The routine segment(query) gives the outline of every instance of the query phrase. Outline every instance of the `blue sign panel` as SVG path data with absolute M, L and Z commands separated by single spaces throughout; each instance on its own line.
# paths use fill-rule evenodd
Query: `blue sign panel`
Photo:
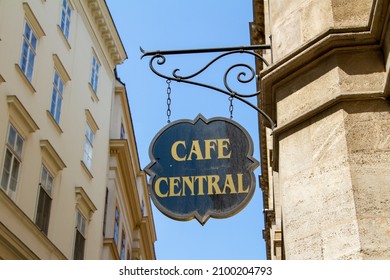
M 257 160 L 253 158 L 253 142 L 246 130 L 240 125 L 232 120 L 224 118 L 213 118 L 208 120 L 199 114 L 194 120 L 180 120 L 170 123 L 159 132 L 152 141 L 149 151 L 151 162 L 145 169 L 146 173 L 150 175 L 149 190 L 153 202 L 160 211 L 169 217 L 178 220 L 189 220 L 195 218 L 203 225 L 210 217 L 219 218 L 227 218 L 237 213 L 245 207 L 252 197 L 255 189 L 255 178 L 253 172 L 259 164 Z

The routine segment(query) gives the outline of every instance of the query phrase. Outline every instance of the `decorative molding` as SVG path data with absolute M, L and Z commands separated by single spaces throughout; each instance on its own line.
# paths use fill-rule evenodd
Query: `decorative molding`
M 18 98 L 14 95 L 8 95 L 7 97 L 7 101 L 9 109 L 9 114 L 11 122 L 16 126 L 18 130 L 22 135 L 23 139 L 27 137 L 29 133 L 32 133 L 39 129 L 38 125 L 36 123 L 23 105 Z
M 40 145 L 42 153 L 42 158 L 45 165 L 55 177 L 57 173 L 65 168 L 66 168 L 66 166 L 62 159 L 48 140 L 40 140 Z
M 53 54 L 52 57 L 53 57 L 54 65 L 64 83 L 66 83 L 71 80 L 70 76 L 66 70 L 63 64 L 57 54 Z
M 60 35 L 60 36 L 64 42 L 64 43 L 68 50 L 71 50 L 71 46 L 68 40 L 64 34 L 60 26 L 57 23 L 57 28 L 58 32 Z
M 46 35 L 42 27 L 35 16 L 32 10 L 27 2 L 23 2 L 23 10 L 24 8 L 26 18 L 30 24 L 36 35 L 40 38 Z
M 91 98 L 94 102 L 98 103 L 96 102 L 99 102 L 99 98 L 97 94 L 93 88 L 90 82 L 88 82 L 88 86 L 91 93 Z
M 46 111 L 46 112 L 49 119 L 51 121 L 55 128 L 58 132 L 60 134 L 64 133 L 63 132 L 62 128 L 60 126 L 54 118 L 49 110 Z
M 21 208 L 19 208 L 5 192 L 0 191 L 0 221 L 0 244 L 8 244 L 7 249 L 12 250 L 12 254 L 16 254 L 23 259 L 41 259 L 45 256 L 49 256 L 53 259 L 63 260 L 67 259 L 60 249 L 50 240 L 26 214 Z M 24 239 L 24 243 L 17 235 L 16 227 L 19 234 L 21 230 L 28 236 Z M 36 255 L 37 252 L 31 251 L 31 246 L 33 243 L 35 248 L 39 245 L 40 251 L 43 255 Z
M 15 64 L 15 68 L 18 73 L 21 77 L 31 92 L 32 93 L 36 93 L 36 91 L 33 85 L 32 84 L 26 76 L 23 71 L 20 67 L 19 64 Z
M 86 109 L 85 112 L 87 121 L 94 133 L 96 133 L 97 130 L 99 130 L 99 127 L 89 110 L 90 109 Z
M 81 160 L 80 163 L 83 169 L 86 173 L 88 175 L 89 179 L 93 179 L 94 178 L 91 172 L 84 162 L 85 161 Z
M 76 201 L 78 208 L 82 213 L 82 214 L 90 220 L 91 220 L 92 216 L 97 209 L 96 207 L 90 198 L 87 194 L 83 187 L 79 186 L 76 186 L 75 189 Z
M 103 246 L 104 246 L 108 247 L 110 252 L 113 257 L 114 260 L 119 260 L 120 258 L 120 257 L 117 246 L 113 238 L 104 238 L 103 242 Z
M 105 2 L 101 0 L 88 0 L 88 6 L 93 19 L 100 36 L 102 39 L 109 54 L 111 59 L 115 65 L 123 63 L 127 56 L 113 21 L 111 17 L 110 13 Z

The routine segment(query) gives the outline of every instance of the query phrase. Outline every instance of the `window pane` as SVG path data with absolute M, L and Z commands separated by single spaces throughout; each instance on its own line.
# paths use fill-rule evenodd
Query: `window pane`
M 62 31 L 65 33 L 64 31 L 65 29 L 65 13 L 63 9 L 62 11 L 61 18 L 61 22 L 60 26 Z
M 65 34 L 64 34 L 66 37 L 67 39 L 69 36 L 70 23 L 69 18 L 66 22 L 65 29 Z
M 52 191 L 53 177 L 47 170 L 43 165 L 42 169 L 41 180 L 41 185 L 50 197 Z
M 37 45 L 37 38 L 30 27 L 26 21 L 25 26 L 25 33 L 23 37 L 24 38 L 22 48 L 22 52 L 20 62 L 20 66 L 24 74 L 25 74 L 29 81 L 33 80 L 32 79 L 33 70 L 35 57 L 35 52 Z
M 77 228 L 79 232 L 83 235 L 85 235 L 86 220 L 83 215 L 79 212 L 77 214 Z
M 15 152 L 20 156 L 21 156 L 23 145 L 23 139 L 18 135 L 17 134 L 16 143 Z
M 53 87 L 52 95 L 52 99 L 50 111 L 53 117 L 55 116 L 56 102 L 57 97 L 57 93 L 55 89 Z
M 59 81 L 58 89 L 62 96 L 63 90 L 63 83 L 61 79 Z
M 119 227 L 119 212 L 117 208 L 116 207 L 115 213 L 115 217 L 114 234 L 114 240 L 117 245 L 118 243 Z
M 20 164 L 18 160 L 14 157 L 12 168 L 11 174 L 10 187 L 11 190 L 14 191 L 16 190 L 16 187 L 18 176 Z
M 91 147 L 89 142 L 86 138 L 84 148 L 84 157 L 83 159 L 85 164 L 88 168 L 89 169 L 91 168 L 92 160 L 92 147 Z
M 42 169 L 41 176 L 41 181 L 40 181 L 42 185 L 45 185 L 46 183 L 47 177 L 47 173 L 48 175 L 46 168 L 43 167 Z
M 53 184 L 53 177 L 49 175 L 48 178 L 47 184 L 46 186 L 46 190 L 49 195 L 51 195 Z
M 35 36 L 33 32 L 31 36 L 31 42 L 30 40 L 33 49 L 34 51 L 36 50 L 37 40 L 36 36 Z
M 52 200 L 48 194 L 44 191 L 42 187 L 41 187 L 39 191 L 39 196 L 37 212 L 36 219 L 36 224 L 47 236 L 49 223 L 51 208 L 51 202 Z
M 62 4 L 61 23 L 61 29 L 63 32 L 66 38 L 68 38 L 69 34 L 70 19 L 71 11 L 67 1 L 65 0 L 63 0 Z
M 125 256 L 126 239 L 125 233 L 126 232 L 122 231 L 121 249 L 120 254 L 120 259 L 123 260 L 124 260 Z
M 3 167 L 2 177 L 1 182 L 1 186 L 6 190 L 7 190 L 10 173 L 12 157 L 12 153 L 7 149 L 6 150 L 6 154 Z
M 25 26 L 25 35 L 28 40 L 29 40 L 31 32 L 31 28 L 30 27 L 27 23 L 26 21 Z
M 76 232 L 76 236 L 74 252 L 74 259 L 77 260 L 82 260 L 84 259 L 84 255 L 85 239 L 82 235 L 77 229 Z
M 58 85 L 59 77 L 57 73 L 58 72 L 55 72 L 54 77 L 54 85 L 57 86 Z
M 27 71 L 26 75 L 29 81 L 33 80 L 32 79 L 32 76 L 34 64 L 35 56 L 32 52 L 29 52 L 28 62 L 26 71 Z
M 13 148 L 14 148 L 16 135 L 16 132 L 12 126 L 10 126 L 9 131 L 8 144 Z
M 24 74 L 26 72 L 27 64 L 28 47 L 28 46 L 25 40 L 23 41 L 22 52 L 20 64 L 20 67 L 22 70 Z
M 60 119 L 61 108 L 62 102 L 62 101 L 61 97 L 58 97 L 57 104 L 56 112 L 55 117 L 56 122 L 59 123 Z

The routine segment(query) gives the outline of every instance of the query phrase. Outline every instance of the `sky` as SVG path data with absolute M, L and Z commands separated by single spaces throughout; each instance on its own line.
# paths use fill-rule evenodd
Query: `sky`
M 141 167 L 146 167 L 150 161 L 148 152 L 150 143 L 155 135 L 167 124 L 167 85 L 165 80 L 155 75 L 149 68 L 149 57 L 141 58 L 140 46 L 147 51 L 229 47 L 250 45 L 249 24 L 253 19 L 252 0 L 141 0 L 137 1 L 105 0 L 108 6 L 128 56 L 127 60 L 121 65 L 117 67 L 118 75 L 126 85 Z M 256 179 L 256 188 L 254 196 L 246 207 L 233 217 L 222 219 L 210 218 L 203 227 L 195 219 L 185 222 L 173 220 L 160 213 L 158 209 L 153 206 L 153 213 L 157 236 L 155 247 L 157 260 L 247 260 L 266 259 L 265 243 L 261 233 L 264 227 L 262 197 L 258 182 L 260 167 L 254 171 Z M 200 87 L 172 81 L 171 86 L 172 111 L 171 121 L 182 119 L 193 119 L 200 113 L 207 118 L 218 117 L 230 117 L 228 96 L 221 93 Z M 159 70 L 165 74 L 171 74 L 174 69 L 179 68 L 182 75 L 188 75 L 197 71 L 219 54 L 204 54 L 167 56 L 165 66 Z M 257 111 L 234 99 L 233 120 L 241 124 L 250 134 L 254 143 L 254 157 L 260 162 Z M 253 56 L 236 55 L 219 62 L 194 80 L 223 88 L 223 74 L 233 63 L 246 63 L 254 65 Z M 255 81 L 247 84 L 232 84 L 238 93 L 255 93 Z M 251 103 L 257 103 L 252 98 Z

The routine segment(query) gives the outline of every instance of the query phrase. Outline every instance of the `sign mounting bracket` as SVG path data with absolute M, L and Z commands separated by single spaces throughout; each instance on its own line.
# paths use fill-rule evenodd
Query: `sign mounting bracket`
M 246 104 L 257 111 L 259 113 L 267 120 L 272 130 L 276 127 L 276 123 L 261 109 L 247 100 L 249 98 L 258 96 L 263 92 L 260 90 L 250 94 L 244 94 L 234 91 L 227 81 L 227 77 L 232 70 L 240 67 L 246 71 L 250 71 L 250 76 L 246 78 L 247 72 L 242 71 L 237 76 L 237 81 L 241 83 L 248 83 L 254 80 L 257 76 L 255 73 L 255 69 L 250 65 L 243 63 L 236 63 L 229 67 L 224 73 L 223 80 L 225 88 L 220 88 L 215 86 L 202 83 L 193 80 L 191 79 L 199 75 L 217 61 L 224 57 L 235 54 L 244 54 L 253 56 L 269 67 L 269 63 L 265 60 L 263 56 L 257 53 L 256 50 L 264 50 L 271 49 L 271 45 L 264 44 L 262 45 L 257 45 L 233 47 L 215 48 L 194 49 L 155 51 L 146 51 L 140 47 L 142 54 L 141 59 L 147 56 L 151 57 L 149 62 L 149 66 L 152 72 L 158 76 L 165 79 L 194 85 L 210 89 L 224 94 L 234 98 Z M 190 75 L 184 76 L 179 75 L 178 73 L 181 69 L 174 69 L 171 75 L 164 74 L 158 71 L 155 67 L 165 64 L 166 60 L 166 56 L 171 55 L 196 54 L 200 54 L 202 53 L 221 53 L 202 68 L 196 72 Z

